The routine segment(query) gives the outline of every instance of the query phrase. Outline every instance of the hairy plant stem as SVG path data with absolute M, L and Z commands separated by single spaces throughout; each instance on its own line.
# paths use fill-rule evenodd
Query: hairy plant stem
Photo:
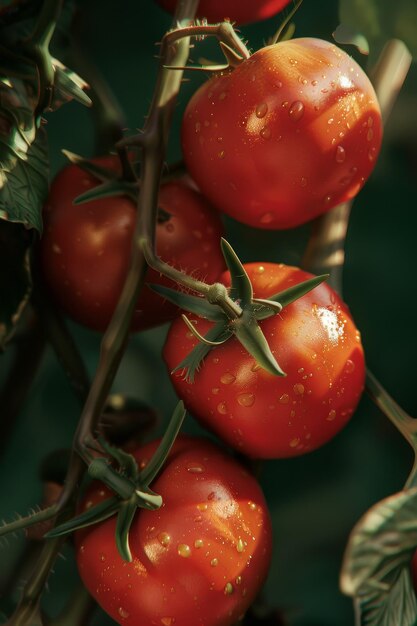
M 39 73 L 40 84 L 39 99 L 36 113 L 39 114 L 49 107 L 52 96 L 54 80 L 54 70 L 49 52 L 49 45 L 52 38 L 61 9 L 62 5 L 62 0 L 44 0 L 39 18 L 34 31 L 27 43 L 26 48 L 36 63 Z
M 353 201 L 341 204 L 315 221 L 309 241 L 301 264 L 303 268 L 318 274 L 326 273 L 330 274 L 328 281 L 331 287 L 341 295 L 343 290 L 342 276 L 345 257 L 345 243 L 351 209 Z M 397 97 L 405 80 L 411 64 L 412 58 L 410 52 L 402 41 L 393 39 L 389 41 L 384 48 L 371 76 L 381 109 L 383 121 L 386 122 Z M 406 414 L 384 389 L 371 372 L 367 369 L 366 380 L 366 390 L 376 404 L 407 440 L 417 454 L 417 421 Z M 411 485 L 417 472 L 417 465 L 415 464 L 406 485 Z
M 109 392 L 127 344 L 131 319 L 147 266 L 140 245 L 144 223 L 149 240 L 154 243 L 157 212 L 158 190 L 167 144 L 170 125 L 182 76 L 182 72 L 166 70 L 165 65 L 185 65 L 188 58 L 189 42 L 186 38 L 177 43 L 166 44 L 163 48 L 154 96 L 142 135 L 142 162 L 141 183 L 138 201 L 138 218 L 133 241 L 131 263 L 121 296 L 112 319 L 102 341 L 99 364 L 87 397 L 74 438 L 73 448 L 63 492 L 57 504 L 57 523 L 64 521 L 72 514 L 80 482 L 86 470 L 84 462 L 88 463 L 92 459 L 87 447 L 94 441 L 94 435 Z M 30 626 L 36 618 L 40 623 L 39 608 L 41 595 L 63 540 L 59 538 L 50 540 L 45 543 L 35 568 L 25 587 L 19 604 L 7 626 Z M 173 23 L 193 20 L 198 0 L 179 0 Z M 52 0 L 46 0 L 49 6 Z

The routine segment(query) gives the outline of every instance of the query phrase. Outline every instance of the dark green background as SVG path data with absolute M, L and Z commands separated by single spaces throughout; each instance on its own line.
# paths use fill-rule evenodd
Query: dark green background
M 290 626 L 347 626 L 354 623 L 351 602 L 338 591 L 338 576 L 343 551 L 351 528 L 371 504 L 402 487 L 412 460 L 410 451 L 395 430 L 365 395 L 349 426 L 330 444 L 306 457 L 263 464 L 262 483 L 270 506 L 274 529 L 274 555 L 265 593 L 272 604 L 284 609 Z M 361 330 L 369 366 L 405 409 L 416 416 L 416 294 L 414 272 L 416 268 L 415 215 L 417 204 L 417 71 L 413 67 L 386 131 L 385 141 L 377 168 L 355 203 L 348 237 L 344 295 Z M 140 127 L 150 103 L 156 70 L 156 45 L 171 21 L 151 0 L 125 0 L 121 2 L 90 0 L 78 3 L 82 9 L 81 36 L 84 46 L 101 70 L 122 104 L 129 128 Z M 67 382 L 52 353 L 48 352 L 1 461 L 0 486 L 0 516 L 9 519 L 14 511 L 23 513 L 40 501 L 41 490 L 37 469 L 47 452 L 69 446 L 79 412 Z M 150 403 L 158 410 L 161 430 L 176 402 L 159 355 L 166 331 L 166 327 L 134 336 L 113 387 Z M 227 237 L 243 260 L 275 261 L 298 264 L 310 227 L 280 233 L 255 231 L 227 219 Z M 94 141 L 90 112 L 73 103 L 54 114 L 48 121 L 52 170 L 56 172 L 65 162 L 61 148 L 92 156 Z M 336 0 L 306 0 L 297 17 L 297 35 L 329 38 L 338 23 Z M 53 613 L 62 606 L 75 573 L 71 550 L 67 548 L 50 578 L 45 604 Z M 193 74 L 181 93 L 172 134 L 168 161 L 180 158 L 178 135 L 181 113 L 196 84 L 204 78 Z M 0 584 L 2 588 L 24 545 L 22 538 L 2 542 Z M 92 374 L 97 363 L 100 336 L 72 326 Z M 275 31 L 279 19 L 241 28 L 252 49 L 258 48 Z M 18 592 L 0 599 L 0 610 L 9 613 Z M 203 45 L 199 54 L 206 56 L 213 53 L 216 47 Z M 185 428 L 193 433 L 198 429 L 189 416 Z M 7 353 L 0 362 L 0 373 L 7 371 Z M 94 624 L 111 624 L 101 613 Z

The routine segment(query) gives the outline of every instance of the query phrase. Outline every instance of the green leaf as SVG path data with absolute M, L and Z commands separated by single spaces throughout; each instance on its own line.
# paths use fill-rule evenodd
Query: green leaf
M 268 300 L 275 302 L 279 302 L 283 308 L 305 295 L 319 285 L 330 276 L 326 274 L 314 277 L 269 297 Z
M 191 383 L 193 382 L 197 371 L 199 370 L 204 359 L 213 347 L 207 344 L 199 343 L 171 372 L 185 370 L 185 380 Z M 211 341 L 218 341 L 232 337 L 233 332 L 224 325 L 224 322 L 219 322 L 206 333 L 205 338 Z
M 101 436 L 98 440 L 100 444 L 103 448 L 112 458 L 116 460 L 120 467 L 129 479 L 136 481 L 139 474 L 139 470 L 135 458 L 130 454 L 121 449 L 111 445 Z
M 101 198 L 123 196 L 123 195 L 127 196 L 135 202 L 137 198 L 137 185 L 133 183 L 129 183 L 121 180 L 111 180 L 93 188 L 78 196 L 74 199 L 73 204 L 77 205 Z
M 251 282 L 239 258 L 229 243 L 222 237 L 221 243 L 221 247 L 223 255 L 231 276 L 231 282 L 230 297 L 234 300 L 238 300 L 241 304 L 242 308 L 251 303 L 253 295 L 253 291 Z
M 177 405 L 174 411 L 164 435 L 157 449 L 149 462 L 140 474 L 139 481 L 142 486 L 149 486 L 161 469 L 167 458 L 185 418 L 186 412 L 183 401 L 180 401 Z
M 333 37 L 337 43 L 342 44 L 355 46 L 361 54 L 368 55 L 369 53 L 369 44 L 366 38 L 359 32 L 353 28 L 349 26 L 344 24 L 340 24 L 333 33 Z
M 147 284 L 151 289 L 180 308 L 188 311 L 206 319 L 213 321 L 226 321 L 226 318 L 221 308 L 217 305 L 208 303 L 203 297 L 194 296 L 171 289 L 162 285 L 152 284 Z
M 120 498 L 113 496 L 88 509 L 79 515 L 66 522 L 61 524 L 45 534 L 45 538 L 49 539 L 65 535 L 105 520 L 114 515 L 120 507 Z
M 130 528 L 137 510 L 137 505 L 131 501 L 123 504 L 120 508 L 117 517 L 117 521 L 115 533 L 115 540 L 118 551 L 122 559 L 128 562 L 132 562 L 132 557 L 129 545 L 129 536 Z
M 3 350 L 6 344 L 11 337 L 22 314 L 28 302 L 32 288 L 29 260 L 29 247 L 33 239 L 32 233 L 19 224 L 15 224 L 0 220 L 0 291 L 2 295 L 0 299 L 0 350 Z
M 86 106 L 92 106 L 92 101 L 84 91 L 89 86 L 83 79 L 70 69 L 66 67 L 57 59 L 53 58 L 52 63 L 54 70 L 54 87 L 52 101 L 49 108 L 54 111 L 61 107 L 65 103 L 75 100 L 80 103 Z
M 370 51 L 374 56 L 379 53 L 383 46 L 389 39 L 398 38 L 406 44 L 415 60 L 417 56 L 417 2 L 413 0 L 398 0 L 394 2 L 387 2 L 387 0 L 340 0 L 339 9 L 340 20 L 344 27 L 349 27 L 355 31 L 360 32 L 368 41 L 370 45 Z
M 19 222 L 30 228 L 36 228 L 40 233 L 42 229 L 41 211 L 48 192 L 48 180 L 49 166 L 46 134 L 43 129 L 39 129 L 35 140 L 29 148 L 24 160 L 19 159 L 12 171 L 0 170 L 0 218 L 13 222 Z
M 401 570 L 398 577 L 389 590 L 373 590 L 359 597 L 355 601 L 356 614 L 359 620 L 361 620 L 356 622 L 362 626 L 392 626 L 396 625 L 405 626 L 416 626 L 417 622 L 417 603 L 415 593 L 411 579 L 409 566 Z
M 287 375 L 282 371 L 270 349 L 269 345 L 260 327 L 254 318 L 250 318 L 243 321 L 243 323 L 234 330 L 236 337 L 245 348 L 255 359 L 260 366 L 271 374 L 281 376 Z
M 408 564 L 417 547 L 417 487 L 406 491 L 402 491 L 387 498 L 378 503 L 367 512 L 353 529 L 346 551 L 341 576 L 341 587 L 343 592 L 348 595 L 353 596 L 369 588 L 373 590 L 382 586 L 390 586 L 397 577 L 400 569 Z

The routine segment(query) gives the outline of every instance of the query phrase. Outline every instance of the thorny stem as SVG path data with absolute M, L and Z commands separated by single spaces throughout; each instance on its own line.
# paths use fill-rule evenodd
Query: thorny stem
M 351 209 L 353 201 L 339 205 L 318 219 L 313 226 L 313 230 L 302 261 L 302 267 L 314 273 L 330 273 L 328 284 L 342 296 L 342 275 L 345 256 L 345 243 Z M 394 39 L 388 42 L 384 48 L 372 74 L 373 83 L 380 106 L 383 120 L 386 122 L 397 97 L 405 80 L 411 64 L 412 58 L 410 52 L 402 41 Z M 366 388 L 371 397 L 384 414 L 388 417 L 410 444 L 416 453 L 417 449 L 417 421 L 407 415 L 389 395 L 369 370 L 367 370 L 366 379 Z M 408 485 L 417 472 L 417 465 L 415 465 L 407 482 Z
M 28 42 L 27 49 L 35 61 L 39 71 L 40 85 L 39 100 L 37 108 L 37 115 L 49 106 L 52 95 L 54 80 L 54 72 L 49 51 L 49 46 L 61 10 L 62 0 L 44 0 L 40 16 L 34 31 Z
M 88 623 L 96 607 L 96 603 L 90 595 L 83 584 L 79 581 L 76 587 L 73 591 L 67 605 L 59 616 L 56 618 L 47 622 L 47 626 L 86 626 Z

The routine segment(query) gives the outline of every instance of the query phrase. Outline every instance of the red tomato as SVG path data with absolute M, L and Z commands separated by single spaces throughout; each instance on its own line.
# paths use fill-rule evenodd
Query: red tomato
M 351 57 L 330 42 L 306 38 L 287 41 L 263 48 L 234 70 L 214 77 L 201 86 L 190 100 L 183 117 L 182 138 L 184 158 L 190 173 L 204 194 L 221 210 L 242 222 L 258 228 L 281 229 L 297 226 L 327 211 L 334 206 L 355 196 L 371 173 L 380 149 L 382 131 L 380 110 L 374 90 L 367 76 Z
M 270 17 L 280 12 L 292 0 L 258 0 L 255 2 L 251 1 L 233 0 L 200 0 L 197 12 L 197 17 L 206 18 L 210 24 L 222 21 L 227 17 L 230 21 L 242 24 L 262 20 Z M 164 9 L 173 14 L 176 8 L 177 0 L 156 0 Z
M 206 358 L 191 384 L 186 381 L 181 370 L 170 375 L 175 389 L 193 415 L 230 445 L 249 456 L 263 458 L 280 458 L 294 456 L 316 449 L 332 438 L 349 420 L 360 398 L 364 385 L 364 356 L 359 334 L 346 306 L 325 282 L 286 308 L 280 314 L 259 323 L 278 362 L 287 377 L 277 377 L 263 370 L 235 338 L 212 350 Z M 251 263 L 244 266 L 253 284 L 255 298 L 266 298 L 312 276 L 298 268 L 268 263 Z M 170 371 L 178 365 L 198 342 L 179 318 L 171 326 L 164 349 L 164 357 Z M 212 324 L 208 321 L 198 318 L 197 330 L 204 335 Z M 226 285 L 230 285 L 230 277 L 226 272 L 220 280 Z
M 166 464 L 151 487 L 163 497 L 164 505 L 157 511 L 139 510 L 130 529 L 130 546 L 133 559 L 131 563 L 124 562 L 118 554 L 115 543 L 115 518 L 76 533 L 76 555 L 79 571 L 86 588 L 108 614 L 120 624 L 128 626 L 230 626 L 242 615 L 253 601 L 267 574 L 271 552 L 271 529 L 268 511 L 260 488 L 255 479 L 238 463 L 213 444 L 204 440 L 181 437 L 175 444 Z M 108 497 L 109 492 L 96 482 L 83 500 L 83 509 Z M 141 467 L 156 450 L 157 441 L 136 451 L 134 455 Z
M 42 275 L 55 301 L 70 318 L 94 330 L 105 331 L 118 300 L 130 262 L 131 241 L 136 215 L 136 207 L 128 197 L 103 198 L 79 205 L 72 205 L 74 198 L 97 185 L 97 180 L 73 164 L 60 172 L 53 182 L 44 212 L 45 227 L 40 249 Z M 210 282 L 215 282 L 225 266 L 219 242 L 222 231 L 221 222 L 201 195 L 181 182 L 175 181 L 162 185 L 159 196 L 159 205 L 168 215 L 166 220 L 157 224 L 157 251 L 163 260 L 178 268 Z M 133 316 L 132 330 L 140 330 L 161 324 L 175 317 L 178 309 L 145 286 Z M 171 282 L 149 269 L 145 281 L 172 286 Z M 113 169 L 118 168 L 118 157 L 96 159 L 98 163 Z

